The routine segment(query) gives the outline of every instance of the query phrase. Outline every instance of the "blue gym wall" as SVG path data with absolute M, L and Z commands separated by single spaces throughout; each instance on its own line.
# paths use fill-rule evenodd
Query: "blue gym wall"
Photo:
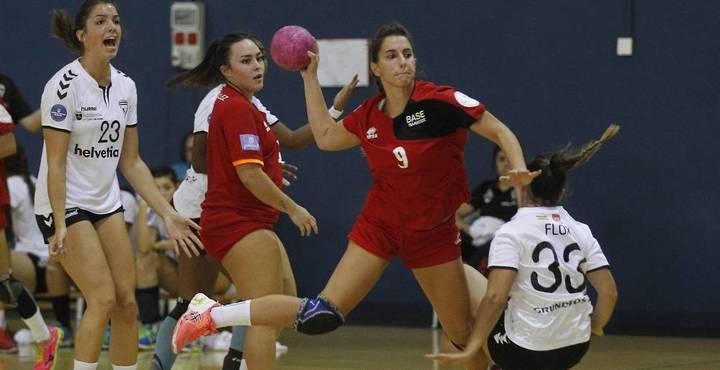
M 720 176 L 717 165 L 720 67 L 720 3 L 709 1 L 636 0 L 634 22 L 635 56 L 615 57 L 615 39 L 631 31 L 627 0 L 559 1 L 300 1 L 276 0 L 272 1 L 206 1 L 208 40 L 232 31 L 248 30 L 267 43 L 276 29 L 287 24 L 302 24 L 319 38 L 369 38 L 378 25 L 389 20 L 400 20 L 414 33 L 420 68 L 427 79 L 452 85 L 485 102 L 489 110 L 516 131 L 528 157 L 574 140 L 577 144 L 598 136 L 611 121 L 623 125 L 619 136 L 604 147 L 590 164 L 573 174 L 566 209 L 591 226 L 609 258 L 620 289 L 620 299 L 611 331 L 698 334 L 708 327 L 713 335 L 720 334 L 720 299 L 718 295 L 718 188 Z M 167 90 L 163 83 L 176 72 L 170 65 L 169 1 L 119 1 L 126 40 L 113 64 L 134 78 L 138 87 L 142 155 L 151 166 L 178 161 L 181 137 L 192 127 L 192 113 L 205 92 L 198 90 Z M 321 235 L 302 240 L 286 218 L 278 228 L 293 263 L 301 295 L 319 292 L 345 248 L 347 233 L 361 205 L 370 181 L 364 160 L 357 149 L 339 153 L 324 153 L 312 148 L 302 153 L 283 153 L 288 161 L 301 166 L 301 180 L 287 191 L 319 218 Z M 0 34 L 4 35 L 0 55 L 0 71 L 13 77 L 31 105 L 38 107 L 44 84 L 55 71 L 74 58 L 49 36 L 49 11 L 60 2 L 3 0 L 0 6 Z M 430 324 L 430 309 L 411 274 L 395 262 L 349 321 L 356 322 Z M 272 66 L 260 97 L 290 128 L 306 123 L 300 76 Z M 490 175 L 491 144 L 473 137 L 467 147 L 467 161 L 473 185 Z M 18 139 L 28 147 L 33 168 L 37 168 L 42 137 L 20 131 Z M 356 105 L 376 91 L 372 88 L 359 88 L 350 106 Z M 73 12 L 79 1 L 64 2 Z M 337 90 L 328 90 L 325 97 L 330 99 Z

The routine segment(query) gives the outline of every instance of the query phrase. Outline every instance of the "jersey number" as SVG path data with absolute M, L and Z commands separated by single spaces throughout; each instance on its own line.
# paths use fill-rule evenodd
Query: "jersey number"
M 533 262 L 538 263 L 540 258 L 540 254 L 544 249 L 548 249 L 553 254 L 553 262 L 548 266 L 548 270 L 554 275 L 554 282 L 549 286 L 544 286 L 540 284 L 537 272 L 532 272 L 531 277 L 531 283 L 534 288 L 539 291 L 549 293 L 555 292 L 563 282 L 563 278 L 559 266 L 558 257 L 552 244 L 544 241 L 538 244 L 534 249 L 532 253 L 532 258 Z M 577 267 L 577 271 L 583 275 L 583 282 L 577 287 L 573 286 L 570 276 L 565 275 L 564 279 L 565 287 L 568 293 L 576 293 L 584 291 L 586 287 L 586 275 L 580 266 L 587 261 L 584 257 L 580 261 Z M 570 254 L 575 251 L 581 252 L 578 243 L 573 243 L 565 247 L 563 254 L 563 259 L 566 263 L 570 262 Z
M 101 124 L 102 133 L 98 143 L 108 143 L 108 139 L 111 142 L 115 142 L 119 139 L 120 133 L 119 134 L 120 127 L 120 123 L 116 120 L 110 122 L 104 120 Z
M 407 154 L 405 150 L 406 149 L 401 146 L 399 146 L 395 148 L 394 147 L 393 152 L 396 158 L 400 163 L 398 163 L 398 166 L 403 169 L 408 168 L 409 165 L 408 160 Z

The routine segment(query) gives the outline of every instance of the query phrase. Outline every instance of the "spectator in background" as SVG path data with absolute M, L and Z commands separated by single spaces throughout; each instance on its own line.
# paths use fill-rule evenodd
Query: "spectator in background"
M 13 81 L 6 75 L 0 74 L 0 105 L 3 105 L 12 118 L 14 123 L 22 125 L 27 130 L 34 133 L 39 131 L 41 125 L 40 112 L 39 110 L 32 111 Z
M 510 220 L 517 210 L 517 199 L 515 190 L 511 185 L 498 180 L 499 176 L 505 175 L 512 168 L 505 153 L 496 145 L 493 154 L 493 168 L 496 176 L 483 182 L 472 191 L 471 203 L 464 203 L 458 208 L 455 217 L 457 227 L 461 230 L 462 244 L 462 257 L 464 262 L 480 271 L 483 275 L 487 276 L 487 260 L 490 243 L 496 230 L 506 222 Z

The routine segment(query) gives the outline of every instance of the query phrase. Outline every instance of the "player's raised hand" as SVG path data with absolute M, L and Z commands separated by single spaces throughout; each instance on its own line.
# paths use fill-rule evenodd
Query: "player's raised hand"
M 199 256 L 200 254 L 200 249 L 205 249 L 197 236 L 193 233 L 191 229 L 200 230 L 200 226 L 188 218 L 180 216 L 177 212 L 172 212 L 164 217 L 163 220 L 169 237 L 175 245 L 175 252 L 179 254 L 181 248 L 188 257 Z
M 357 73 L 355 74 L 350 82 L 343 87 L 335 96 L 333 102 L 333 106 L 336 110 L 340 111 L 344 111 L 359 81 Z
M 300 230 L 301 236 L 309 236 L 311 233 L 318 234 L 319 231 L 317 222 L 314 216 L 313 216 L 303 207 L 296 205 L 296 207 L 290 212 L 288 214 L 292 221 L 298 228 Z

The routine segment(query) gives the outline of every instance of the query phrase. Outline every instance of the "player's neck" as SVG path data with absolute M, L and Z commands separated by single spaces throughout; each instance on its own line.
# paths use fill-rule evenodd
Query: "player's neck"
M 100 86 L 109 86 L 111 77 L 110 74 L 110 68 L 109 61 L 93 58 L 89 58 L 84 56 L 80 58 L 80 63 L 85 70 L 91 77 L 97 81 Z
M 383 111 L 390 117 L 395 117 L 399 115 L 404 111 L 408 101 L 414 88 L 414 83 L 407 86 L 398 87 L 392 86 L 388 86 L 385 90 L 385 97 L 386 99 Z

